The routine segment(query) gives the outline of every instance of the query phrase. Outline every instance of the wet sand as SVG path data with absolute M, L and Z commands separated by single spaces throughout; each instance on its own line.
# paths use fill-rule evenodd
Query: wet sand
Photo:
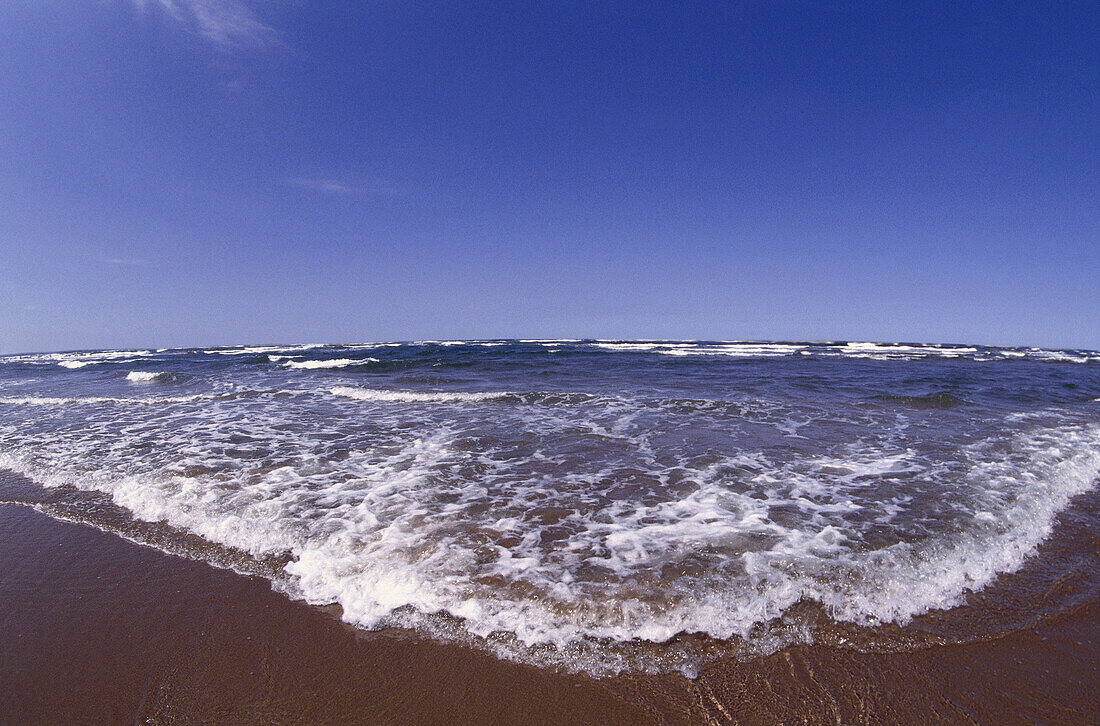
M 976 642 L 895 653 L 866 653 L 821 645 L 796 647 L 745 663 L 729 661 L 710 664 L 695 681 L 677 675 L 624 677 L 600 680 L 504 662 L 465 647 L 428 642 L 404 634 L 355 632 L 330 614 L 272 592 L 266 581 L 163 553 L 83 525 L 57 521 L 25 506 L 1 505 L 0 516 L 0 724 L 409 724 L 442 723 L 532 724 L 1027 723 L 1083 724 L 1100 722 L 1100 602 L 1091 589 L 1026 628 Z M 1084 538 L 1063 537 L 1060 547 L 1083 552 L 1081 581 L 1094 583 L 1100 546 L 1091 528 Z M 1052 595 L 1083 586 L 1072 580 L 1051 583 Z

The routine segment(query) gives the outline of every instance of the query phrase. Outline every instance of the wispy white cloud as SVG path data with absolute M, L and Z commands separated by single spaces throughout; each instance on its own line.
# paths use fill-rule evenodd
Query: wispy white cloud
M 355 191 L 353 188 L 339 181 L 330 179 L 317 179 L 294 177 L 289 177 L 285 179 L 287 183 L 306 189 L 342 194 L 349 194 Z
M 287 177 L 284 181 L 299 188 L 335 194 L 352 195 L 387 195 L 393 193 L 392 189 L 384 185 L 365 186 L 348 184 L 339 180 L 322 178 Z
M 119 266 L 143 266 L 148 264 L 147 260 L 135 258 L 105 258 L 103 261 L 108 264 Z
M 241 0 L 131 0 L 135 7 L 143 11 L 150 7 L 158 8 L 174 19 L 189 26 L 200 35 L 221 48 L 237 46 L 261 46 L 276 42 L 278 35 L 275 29 L 261 21 L 246 3 Z

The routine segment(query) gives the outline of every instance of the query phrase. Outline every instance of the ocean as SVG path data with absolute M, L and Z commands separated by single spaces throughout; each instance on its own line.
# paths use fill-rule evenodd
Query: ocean
M 695 673 L 718 658 L 752 659 L 801 642 L 892 652 L 991 637 L 1097 597 L 1100 580 L 1095 546 L 1044 559 L 1038 552 L 1061 526 L 1096 533 L 1096 510 L 1077 507 L 1100 476 L 1100 354 L 1095 351 L 890 343 L 543 340 L 489 340 L 72 352 L 0 356 L 0 467 L 27 478 L 0 486 L 0 502 L 25 504 L 58 519 L 82 522 L 161 549 L 268 579 L 275 590 L 317 606 L 337 606 L 343 620 L 361 629 L 405 629 L 427 639 L 464 643 L 510 660 L 601 677 L 624 673 Z M 1069 572 L 1085 583 L 1064 591 L 1049 587 Z M 1033 575 L 1005 580 L 1028 565 Z

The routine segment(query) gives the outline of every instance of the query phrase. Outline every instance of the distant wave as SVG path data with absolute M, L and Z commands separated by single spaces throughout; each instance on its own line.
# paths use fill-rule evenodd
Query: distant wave
M 873 360 L 909 360 L 933 358 L 964 359 L 978 362 L 1028 359 L 1042 361 L 1079 363 L 1100 362 L 1100 353 L 1093 351 L 1056 350 L 1035 348 L 1017 349 L 992 347 L 984 349 L 965 345 L 884 343 L 868 342 L 824 343 L 728 341 L 714 342 L 648 341 L 602 341 L 579 343 L 580 347 L 622 353 L 648 353 L 680 357 L 697 356 L 723 356 L 735 358 L 763 358 L 798 355 L 805 356 L 859 358 Z M 555 346 L 559 343 L 542 343 Z
M 140 404 L 151 405 L 189 402 L 214 397 L 205 393 L 186 396 L 147 398 L 90 396 L 86 397 L 45 397 L 39 396 L 17 397 L 0 397 L 0 405 L 28 405 L 49 406 L 72 405 L 109 404 Z
M 288 361 L 284 364 L 287 367 L 297 369 L 318 369 L 341 368 L 353 365 L 357 365 L 380 362 L 377 358 L 369 357 L 368 358 L 354 359 L 343 358 L 337 359 L 320 360 Z M 276 356 L 268 356 L 272 358 L 276 358 Z
M 323 343 L 314 343 L 310 344 L 273 346 L 233 346 L 221 348 L 204 349 L 201 353 L 212 355 L 251 355 L 278 352 L 279 353 L 290 353 L 310 350 L 327 346 Z
M 1092 351 L 1079 353 L 1068 351 L 1051 350 L 1032 348 L 1027 351 L 1025 355 L 1030 358 L 1041 360 L 1060 362 L 1087 363 L 1091 361 L 1100 361 L 1100 354 Z
M 554 345 L 570 343 L 579 343 L 583 340 L 572 338 L 563 338 L 559 339 L 521 339 L 516 342 L 527 344 L 552 344 Z
M 236 357 L 266 354 L 271 361 L 278 362 L 301 357 L 304 352 L 323 348 L 335 355 L 347 355 L 356 350 L 386 347 L 395 348 L 438 346 L 444 349 L 489 348 L 512 345 L 536 345 L 545 351 L 598 352 L 663 355 L 683 358 L 709 356 L 750 359 L 790 356 L 812 358 L 851 358 L 873 360 L 902 360 L 943 359 L 987 362 L 1028 360 L 1055 363 L 1100 363 L 1100 352 L 1075 349 L 1056 349 L 968 345 L 839 341 L 725 341 L 525 339 L 516 341 L 494 340 L 470 341 L 451 340 L 419 341 L 408 343 L 359 343 L 343 345 L 317 343 L 298 345 L 233 346 L 209 348 L 204 350 L 178 349 L 95 351 L 25 354 L 0 356 L 0 364 L 55 365 L 70 369 L 77 369 L 96 363 L 123 364 L 166 353 L 173 356 L 201 354 Z M 288 367 L 305 369 L 345 367 L 348 358 L 335 358 L 328 362 L 297 361 Z
M 517 398 L 517 394 L 509 392 L 429 392 L 381 390 L 343 386 L 338 386 L 330 389 L 331 394 L 364 401 L 419 403 L 433 402 L 444 403 L 473 402 Z
M 129 350 L 111 351 L 105 351 L 25 354 L 0 356 L 0 363 L 39 364 L 37 365 L 55 364 L 67 368 L 77 368 L 96 363 L 111 363 L 143 358 L 153 355 L 152 351 Z
M 476 392 L 423 392 L 419 391 L 370 389 L 347 386 L 337 386 L 328 390 L 334 395 L 364 401 L 399 403 L 465 403 L 488 402 L 551 406 L 560 405 L 565 406 L 582 404 L 597 401 L 612 401 L 615 397 L 603 397 L 581 392 L 556 392 L 536 391 L 523 393 L 506 391 Z
M 685 346 L 670 347 L 656 351 L 662 354 L 677 356 L 706 355 L 723 355 L 733 357 L 771 357 L 792 355 L 806 350 L 805 346 L 781 344 L 773 344 L 749 345 L 739 344 L 737 345 L 709 346 L 701 346 L 697 347 Z

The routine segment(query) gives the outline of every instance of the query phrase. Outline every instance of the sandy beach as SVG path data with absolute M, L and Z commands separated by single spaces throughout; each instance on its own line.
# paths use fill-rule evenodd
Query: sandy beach
M 695 681 L 676 675 L 594 679 L 505 662 L 461 646 L 429 642 L 406 633 L 356 631 L 325 610 L 292 601 L 270 590 L 268 582 L 160 552 L 84 525 L 58 521 L 25 506 L 0 505 L 0 680 L 0 722 L 11 724 L 307 724 L 539 723 L 543 724 L 1016 723 L 1086 724 L 1100 709 L 1100 604 L 1087 583 L 1096 579 L 1098 539 L 1071 526 L 1044 546 L 1043 556 L 1059 556 L 1059 549 L 1076 549 L 1083 564 L 1079 580 L 1053 583 L 1051 597 L 1077 591 L 1080 602 L 1051 618 L 1038 617 L 1032 627 L 977 642 L 893 653 L 868 653 L 820 645 L 795 647 L 747 662 L 728 661 L 709 664 Z M 1098 498 L 1091 494 L 1079 508 L 1096 508 Z

